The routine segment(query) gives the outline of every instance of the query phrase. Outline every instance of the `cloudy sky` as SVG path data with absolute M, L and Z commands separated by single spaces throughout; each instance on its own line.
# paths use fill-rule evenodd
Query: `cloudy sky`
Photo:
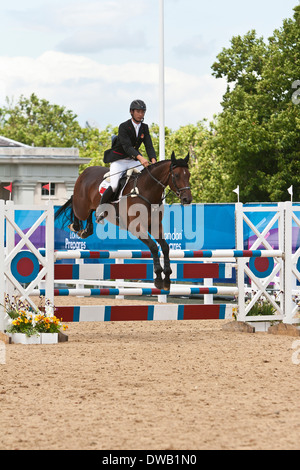
M 76 113 L 81 125 L 88 121 L 102 129 L 109 124 L 117 125 L 129 117 L 129 105 L 132 100 L 138 98 L 146 101 L 148 108 L 146 123 L 159 122 L 159 0 L 0 0 L 1 12 L 0 47 L 0 107 L 4 105 L 6 95 L 17 100 L 21 94 L 28 96 L 33 93 L 56 104 L 62 105 Z M 232 36 L 245 34 L 251 29 L 255 29 L 259 35 L 267 39 L 275 29 L 280 27 L 284 18 L 292 17 L 294 6 L 298 4 L 298 0 L 164 0 L 165 14 L 165 124 L 173 129 L 206 118 L 211 119 L 214 114 L 220 112 L 220 102 L 225 89 L 224 80 L 212 78 L 211 67 L 222 47 L 228 47 Z

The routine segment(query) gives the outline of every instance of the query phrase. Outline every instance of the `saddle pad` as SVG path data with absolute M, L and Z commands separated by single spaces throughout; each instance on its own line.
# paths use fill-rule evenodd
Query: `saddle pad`
M 126 175 L 127 177 L 127 179 L 121 190 L 119 195 L 118 196 L 118 200 L 121 198 L 123 191 L 132 173 L 140 173 L 140 171 L 135 168 L 131 168 L 133 169 L 129 169 L 123 172 L 120 179 L 120 181 L 122 177 Z M 110 185 L 110 172 L 108 172 L 101 183 L 99 187 L 99 192 L 101 196 L 102 196 L 105 191 Z M 119 185 L 117 191 L 118 192 L 120 188 L 119 189 Z M 114 201 L 117 202 L 119 201 Z
M 104 178 L 99 187 L 99 191 L 100 195 L 104 195 L 103 194 L 105 191 L 110 185 L 110 179 L 108 178 Z

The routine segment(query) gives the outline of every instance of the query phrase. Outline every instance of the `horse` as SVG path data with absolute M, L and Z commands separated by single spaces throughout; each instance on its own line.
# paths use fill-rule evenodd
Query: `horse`
M 173 151 L 170 160 L 160 161 L 146 167 L 140 172 L 131 176 L 123 189 L 122 196 L 119 201 L 104 205 L 108 213 L 107 220 L 131 232 L 147 246 L 152 254 L 155 274 L 154 284 L 157 289 L 170 290 L 170 276 L 172 272 L 170 265 L 169 252 L 169 246 L 164 237 L 162 222 L 163 211 L 159 210 L 158 220 L 154 224 L 153 210 L 163 207 L 164 193 L 167 187 L 180 198 L 181 205 L 189 205 L 192 201 L 191 189 L 189 184 L 190 174 L 188 168 L 189 154 L 183 159 L 176 159 Z M 98 187 L 109 170 L 105 167 L 96 166 L 86 168 L 80 175 L 75 183 L 73 195 L 56 213 L 55 218 L 59 218 L 63 214 L 68 218 L 69 228 L 81 238 L 86 238 L 93 234 L 93 213 L 99 205 L 101 197 Z M 160 264 L 158 244 L 161 248 L 164 258 L 164 269 Z M 133 222 L 137 220 L 137 213 L 143 213 L 144 217 L 138 219 L 138 225 Z M 87 221 L 85 229 L 82 221 Z M 161 277 L 164 272 L 164 279 Z M 109 208 L 114 208 L 113 212 Z M 153 238 L 158 242 L 156 244 Z

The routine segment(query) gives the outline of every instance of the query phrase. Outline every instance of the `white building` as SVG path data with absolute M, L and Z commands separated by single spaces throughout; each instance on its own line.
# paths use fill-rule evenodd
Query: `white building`
M 32 147 L 12 140 L 0 135 L 0 199 L 8 200 L 10 197 L 10 192 L 4 188 L 8 186 L 12 183 L 12 188 L 11 199 L 17 204 L 39 204 L 51 199 L 55 205 L 60 205 L 66 201 L 73 193 L 74 185 L 78 176 L 80 165 L 89 163 L 90 159 L 80 158 L 78 149 L 74 148 L 47 148 Z M 50 196 L 47 189 L 42 187 L 50 183 Z

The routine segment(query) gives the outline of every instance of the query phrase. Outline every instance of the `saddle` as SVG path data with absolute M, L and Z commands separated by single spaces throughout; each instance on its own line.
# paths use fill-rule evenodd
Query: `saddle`
M 138 188 L 136 187 L 137 175 L 141 172 L 135 168 L 127 170 L 123 172 L 119 180 L 118 186 L 116 191 L 115 196 L 112 202 L 117 202 L 121 199 L 124 189 L 131 177 L 135 178 L 135 182 L 134 186 L 131 191 L 128 195 L 134 197 L 138 196 L 139 192 Z M 105 175 L 99 187 L 99 192 L 101 197 L 105 191 L 110 185 L 110 171 L 105 174 Z

